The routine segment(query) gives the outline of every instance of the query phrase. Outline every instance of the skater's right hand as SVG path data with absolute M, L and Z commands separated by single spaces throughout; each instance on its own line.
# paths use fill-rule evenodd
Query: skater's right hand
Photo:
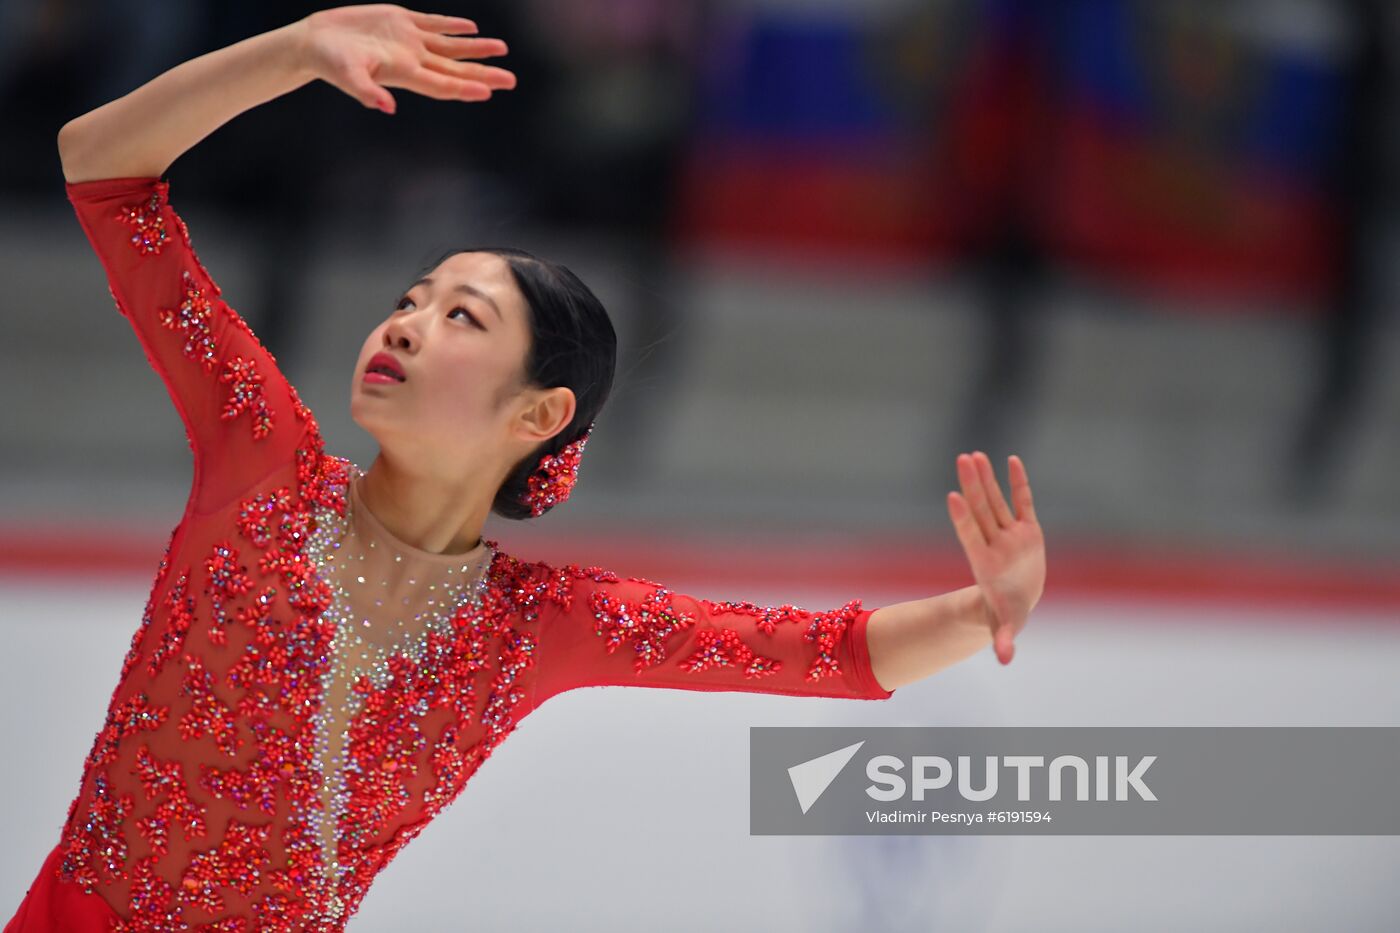
M 395 4 L 382 3 L 340 7 L 317 11 L 296 24 L 302 30 L 300 47 L 305 67 L 314 75 L 366 105 L 393 114 L 397 104 L 386 88 L 401 87 L 436 99 L 474 101 L 489 99 L 493 90 L 515 88 L 515 75 L 508 69 L 462 60 L 504 55 L 508 46 L 500 39 L 475 37 L 478 29 L 473 21 L 459 17 L 413 11 Z
M 972 454 L 960 454 L 956 461 L 962 492 L 950 491 L 946 497 L 949 513 L 982 596 L 985 615 L 992 632 L 996 656 L 1002 664 L 1009 664 L 1014 654 L 1014 638 L 1024 629 L 1030 612 L 1043 594 L 1046 577 L 1045 539 L 1035 513 L 1030 486 L 1024 464 L 1016 454 L 1007 458 L 1014 511 L 1007 505 L 987 454 L 977 451 Z

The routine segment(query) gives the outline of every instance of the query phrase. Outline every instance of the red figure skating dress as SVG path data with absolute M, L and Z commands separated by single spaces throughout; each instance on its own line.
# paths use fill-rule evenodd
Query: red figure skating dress
M 166 548 L 62 833 L 7 931 L 341 931 L 378 872 L 449 803 L 516 724 L 552 696 L 580 686 L 621 685 L 864 699 L 888 699 L 872 675 L 864 637 L 871 610 L 855 600 L 828 612 L 691 598 L 651 581 L 590 566 L 551 566 L 510 556 L 488 538 L 464 554 L 434 554 L 396 540 L 362 504 L 359 466 L 326 452 L 313 414 L 196 258 L 185 224 L 168 203 L 168 182 L 150 176 L 69 183 L 67 194 L 106 270 L 112 295 L 174 399 L 194 455 L 193 491 Z

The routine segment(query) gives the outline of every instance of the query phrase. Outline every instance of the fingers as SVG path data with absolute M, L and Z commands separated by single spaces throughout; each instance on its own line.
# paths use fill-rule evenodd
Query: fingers
M 1029 482 L 1023 462 L 1015 455 L 1008 456 L 1008 469 L 1014 513 L 1002 493 L 989 458 L 981 450 L 970 454 L 961 454 L 957 459 L 959 479 L 963 488 L 963 494 L 986 541 L 990 542 L 998 529 L 1008 527 L 1017 520 L 1036 521 Z
M 344 78 L 353 96 L 367 107 L 393 114 L 397 106 L 391 94 L 372 79 L 367 72 L 355 69 L 345 71 Z
M 1012 454 L 1008 459 L 1008 470 L 1012 496 L 1017 516 L 1022 520 L 1033 522 L 1037 521 L 1033 505 L 1032 496 L 1027 474 L 1024 465 L 1018 456 Z
M 454 37 L 433 34 L 425 37 L 423 43 L 425 48 L 432 53 L 449 59 L 480 58 L 506 55 L 509 50 L 507 45 L 503 40 L 494 38 Z
M 1002 625 L 996 632 L 994 638 L 995 651 L 999 661 L 1004 665 L 1010 663 L 1015 652 L 1014 637 L 1009 625 Z
M 438 99 L 485 100 L 491 98 L 492 88 L 481 81 L 459 78 L 421 66 L 407 77 L 406 86 L 418 93 Z
M 949 491 L 947 498 L 948 511 L 958 538 L 970 560 L 975 560 L 987 545 L 987 541 L 965 498 L 956 491 Z
M 409 11 L 415 24 L 422 29 L 439 33 L 476 33 L 478 29 L 477 24 L 472 20 L 460 17 L 414 11 Z
M 989 458 L 982 452 L 977 452 L 974 457 L 980 479 L 983 485 L 990 503 L 991 510 L 994 515 L 999 526 L 1004 527 L 1009 526 L 1015 520 L 1004 498 L 998 481 L 995 475 Z
M 957 469 L 964 496 L 981 531 L 985 541 L 990 543 L 999 526 L 992 512 L 986 492 L 978 472 L 978 468 L 972 455 L 962 454 L 957 457 Z
M 494 90 L 511 89 L 516 86 L 516 78 L 513 72 L 503 68 L 470 62 L 459 62 L 436 56 L 430 56 L 422 62 L 423 67 L 452 77 L 481 83 Z

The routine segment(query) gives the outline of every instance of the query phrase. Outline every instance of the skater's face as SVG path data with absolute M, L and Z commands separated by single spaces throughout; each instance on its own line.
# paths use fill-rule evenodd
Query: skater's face
M 527 305 L 505 260 L 488 252 L 455 253 L 407 289 L 383 322 L 371 332 L 361 348 L 354 375 L 351 405 L 352 417 L 385 447 L 412 458 L 422 467 L 447 475 L 464 463 L 483 464 L 483 452 L 494 452 L 502 460 L 525 455 L 532 439 L 518 431 L 518 415 L 538 399 L 524 383 L 524 366 L 531 339 Z M 373 357 L 382 352 L 396 359 L 406 376 L 403 382 L 366 381 Z

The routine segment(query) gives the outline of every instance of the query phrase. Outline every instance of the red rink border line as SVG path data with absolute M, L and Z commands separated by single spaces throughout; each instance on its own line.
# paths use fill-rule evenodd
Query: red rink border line
M 908 600 L 967 586 L 973 581 L 960 550 L 885 536 L 832 538 L 793 534 L 773 538 L 639 534 L 616 529 L 596 533 L 526 531 L 497 525 L 492 535 L 505 549 L 526 559 L 598 565 L 625 575 L 645 577 L 702 597 L 740 599 L 725 587 L 754 590 L 835 591 L 852 595 L 907 593 Z M 1300 558 L 1296 555 L 1183 550 L 1076 543 L 1051 548 L 1043 604 L 1061 599 L 1097 599 L 1157 603 L 1197 603 L 1345 610 L 1393 610 L 1400 624 L 1400 560 L 1378 561 Z M 162 536 L 85 525 L 79 530 L 11 525 L 0 528 L 0 573 L 27 579 L 152 578 L 169 532 Z M 704 588 L 684 590 L 691 583 Z

